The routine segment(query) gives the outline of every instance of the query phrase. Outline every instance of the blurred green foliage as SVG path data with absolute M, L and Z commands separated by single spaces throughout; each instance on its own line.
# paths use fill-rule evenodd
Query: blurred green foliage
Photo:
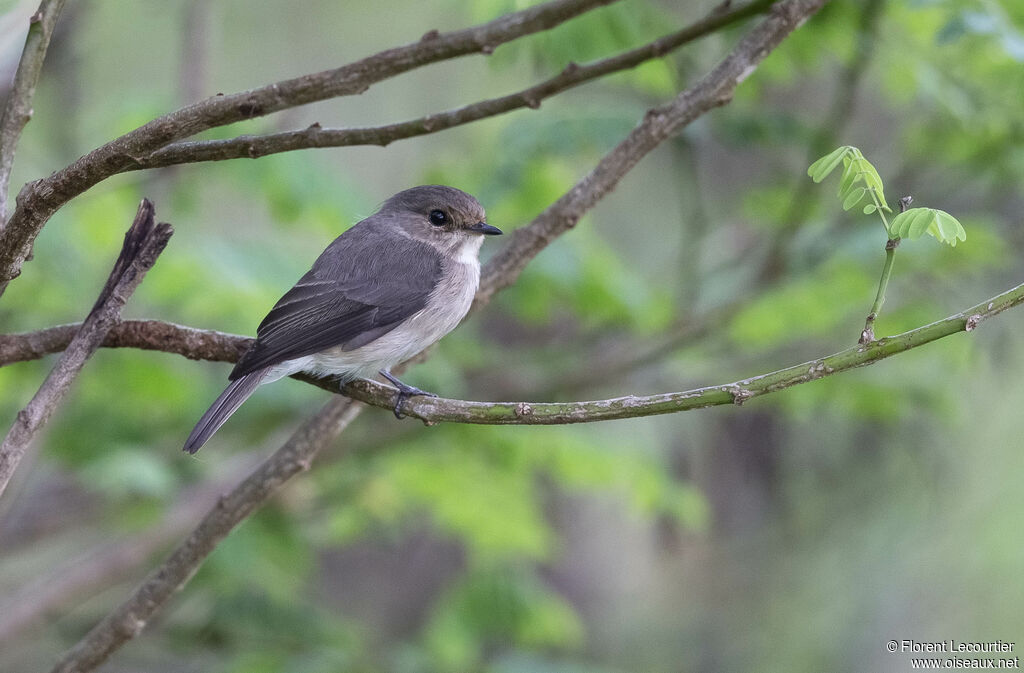
M 885 669 L 897 661 L 881 650 L 889 638 L 1013 640 L 1020 635 L 1020 413 L 1018 316 L 1006 314 L 970 336 L 954 337 L 874 366 L 752 401 L 747 406 L 591 426 L 548 428 L 424 427 L 369 409 L 315 467 L 225 540 L 163 617 L 110 665 L 110 670 L 496 672 Z M 953 313 L 1020 280 L 1024 4 L 1006 0 L 889 0 L 882 3 L 868 56 L 854 63 L 866 2 L 834 0 L 745 80 L 732 104 L 706 116 L 644 161 L 571 232 L 543 251 L 514 286 L 442 342 L 409 380 L 446 396 L 480 399 L 577 399 L 656 392 L 731 381 L 836 351 L 855 342 L 874 295 L 885 240 L 859 213 L 837 209 L 831 189 L 805 189 L 808 156 L 852 72 L 857 89 L 837 145 L 857 145 L 873 160 L 893 199 L 905 194 L 960 218 L 972 235 L 956 247 L 921 245 L 903 247 L 877 334 L 891 334 Z M 479 196 L 493 224 L 513 231 L 561 195 L 636 124 L 645 110 L 701 76 L 743 33 L 735 26 L 643 68 L 575 89 L 528 110 L 387 147 L 320 150 L 119 176 L 73 200 L 42 231 L 32 260 L 0 301 L 2 331 L 25 331 L 82 319 L 106 277 L 138 199 L 149 195 L 177 233 L 125 312 L 246 335 L 330 240 L 397 190 L 426 181 L 453 184 Z M 82 152 L 181 103 L 175 82 L 194 58 L 203 96 L 337 65 L 422 35 L 429 27 L 459 28 L 526 5 L 522 2 L 310 3 L 295 7 L 177 0 L 165 3 L 79 3 L 55 45 L 16 164 L 15 186 L 66 165 Z M 325 398 L 323 392 L 290 380 L 261 390 L 194 460 L 178 451 L 189 428 L 224 385 L 228 366 L 151 352 L 102 350 L 92 359 L 40 442 L 41 455 L 0 520 L 0 597 L 69 557 L 157 527 L 185 490 L 203 484 L 237 452 L 268 454 Z M 497 50 L 490 59 L 465 59 L 405 75 L 351 99 L 331 101 L 204 135 L 208 138 L 293 128 L 387 123 L 513 91 L 562 68 L 643 43 L 701 17 L 713 2 L 670 5 L 630 0 Z M 55 612 L 59 617 L 0 647 L 0 670 L 38 670 L 91 626 L 161 557 L 158 553 L 106 590 Z M 0 418 L 13 419 L 55 360 L 0 367 Z M 641 356 L 687 325 L 706 326 L 646 359 Z M 205 11 L 206 39 L 182 28 L 189 11 Z M 86 506 L 47 489 L 54 482 L 81 496 Z

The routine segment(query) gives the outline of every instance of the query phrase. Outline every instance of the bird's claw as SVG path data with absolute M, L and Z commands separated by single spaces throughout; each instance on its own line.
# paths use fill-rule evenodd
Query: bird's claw
M 405 384 L 387 370 L 383 370 L 379 373 L 394 385 L 398 391 L 393 411 L 396 418 L 401 419 L 404 417 L 402 413 L 402 408 L 405 402 L 410 398 L 414 396 L 439 397 L 436 394 L 424 391 L 416 387 Z
M 398 387 L 398 391 L 393 411 L 397 419 L 402 419 L 404 416 L 402 412 L 402 408 L 407 400 L 414 396 L 439 397 L 435 394 L 412 386 L 403 385 L 402 387 Z

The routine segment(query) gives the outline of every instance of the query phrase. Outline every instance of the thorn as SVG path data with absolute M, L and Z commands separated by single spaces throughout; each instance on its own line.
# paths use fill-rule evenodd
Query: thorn
M 424 35 L 420 38 L 420 42 L 426 42 L 431 41 L 436 39 L 441 35 L 437 29 L 433 29 L 423 34 Z
M 490 44 L 485 44 L 480 46 L 480 52 L 486 55 L 489 55 L 493 53 L 495 49 L 495 46 Z
M 322 127 L 320 123 L 318 122 L 314 122 L 308 126 L 307 130 L 313 131 L 317 131 L 321 129 Z
M 976 328 L 983 318 L 983 316 L 979 314 L 974 314 L 969 317 L 966 321 L 964 330 L 968 332 L 972 331 Z
M 737 386 L 730 389 L 729 390 L 733 397 L 733 403 L 738 406 L 742 406 L 744 402 L 755 395 L 752 391 Z
M 38 23 L 42 20 L 42 12 L 39 8 L 35 13 L 30 16 L 29 21 L 30 25 Z

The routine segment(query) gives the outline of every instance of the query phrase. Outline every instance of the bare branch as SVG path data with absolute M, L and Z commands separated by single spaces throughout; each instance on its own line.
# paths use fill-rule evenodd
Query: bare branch
M 190 359 L 215 361 L 236 362 L 252 343 L 252 338 L 210 330 L 203 330 L 156 320 L 128 320 L 117 322 L 112 326 L 103 341 L 102 347 L 126 347 L 175 353 Z M 27 333 L 0 335 L 0 366 L 22 361 L 34 360 L 66 349 L 82 323 L 72 323 Z
M 477 53 L 489 54 L 499 45 L 529 34 L 549 29 L 582 13 L 617 0 L 555 0 L 504 16 L 479 26 L 443 34 L 431 30 L 418 42 L 390 49 L 338 68 L 283 81 L 240 93 L 215 96 L 160 117 L 100 147 L 49 177 L 27 184 L 18 195 L 16 208 L 0 237 L 0 294 L 11 279 L 17 277 L 36 237 L 49 218 L 64 204 L 104 179 L 128 169 L 142 158 L 173 142 L 212 128 L 262 116 L 288 108 L 337 97 L 362 93 L 372 84 L 427 64 Z
M 723 12 L 717 11 L 685 28 L 618 55 L 581 65 L 570 63 L 560 74 L 519 92 L 408 121 L 375 127 L 327 129 L 315 124 L 305 129 L 266 135 L 245 135 L 230 139 L 174 143 L 145 157 L 125 170 L 140 170 L 186 163 L 260 157 L 272 154 L 303 149 L 363 145 L 385 146 L 394 141 L 434 133 L 522 108 L 538 109 L 542 101 L 564 91 L 609 74 L 633 68 L 645 62 L 665 55 L 684 45 L 739 21 L 767 10 L 775 0 L 756 0 L 743 6 Z
M 334 439 L 360 411 L 362 406 L 340 396 L 332 399 L 315 415 L 300 427 L 284 445 L 229 494 L 221 497 L 184 542 L 175 549 L 166 561 L 149 574 L 128 600 L 106 617 L 69 651 L 54 669 L 52 673 L 85 673 L 101 665 L 117 649 L 140 632 L 158 609 L 191 578 L 206 557 L 233 528 L 267 500 L 289 478 L 308 469 L 317 453 Z
M 109 328 L 116 322 L 125 303 L 164 248 L 173 232 L 171 225 L 164 223 L 154 225 L 152 204 L 143 199 L 135 220 L 125 236 L 125 242 L 108 280 L 95 305 L 59 360 L 28 405 L 21 411 L 0 446 L 0 494 L 2 494 L 35 433 L 44 425 L 64 396 L 88 359 L 101 344 Z
M 32 101 L 53 30 L 65 0 L 42 0 L 38 10 L 31 16 L 25 45 L 0 122 L 0 231 L 6 220 L 10 177 L 16 148 L 22 131 L 32 116 Z

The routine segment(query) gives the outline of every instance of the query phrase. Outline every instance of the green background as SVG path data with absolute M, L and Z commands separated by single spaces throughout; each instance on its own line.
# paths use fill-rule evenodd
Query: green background
M 909 656 L 884 652 L 888 639 L 1024 641 L 1024 533 L 1021 315 L 1011 311 L 980 327 L 872 366 L 726 408 L 574 427 L 424 426 L 375 408 L 365 412 L 317 462 L 222 543 L 182 593 L 104 671 L 492 671 L 496 673 L 909 670 Z M 881 172 L 891 203 L 904 194 L 960 218 L 968 240 L 952 250 L 927 237 L 901 245 L 877 334 L 893 334 L 954 313 L 1021 281 L 1024 162 L 1024 4 L 1010 0 L 835 0 L 765 60 L 728 105 L 705 116 L 650 155 L 574 229 L 537 256 L 517 283 L 447 338 L 404 379 L 443 396 L 479 400 L 572 400 L 671 391 L 737 380 L 853 346 L 875 293 L 886 238 L 875 217 L 841 211 L 834 179 L 815 186 L 805 174 L 811 161 L 840 144 L 857 145 Z M 421 183 L 447 183 L 475 194 L 503 230 L 523 226 L 581 177 L 655 105 L 696 80 L 733 46 L 749 24 L 717 33 L 664 59 L 557 96 L 541 106 L 389 146 L 315 150 L 115 176 L 68 204 L 42 230 L 32 260 L 0 301 L 0 331 L 26 331 L 82 319 L 102 286 L 139 199 L 148 196 L 177 232 L 124 313 L 248 335 L 329 241 L 396 191 Z M 260 390 L 194 459 L 178 451 L 191 426 L 225 384 L 230 366 L 150 352 L 103 349 L 87 366 L 0 504 L 0 604 L 69 562 L 148 536 L 157 538 L 147 553 L 0 646 L 0 671 L 44 670 L 127 593 L 252 461 L 274 450 L 328 394 L 290 379 Z M 105 141 L 193 100 L 337 66 L 438 29 L 463 28 L 526 5 L 511 1 L 173 2 L 69 2 L 53 43 L 15 166 L 12 189 L 60 168 Z M 636 45 L 702 17 L 713 3 L 628 0 L 481 56 L 442 63 L 379 83 L 363 95 L 306 106 L 201 136 L 390 123 L 518 90 L 565 67 Z M 56 359 L 0 367 L 0 419 L 13 420 Z M 10 66 L 20 50 L 24 27 L 15 21 L 0 36 L 0 57 Z M 5 2 L 0 19 L 29 15 L 35 4 Z M 506 242 L 488 238 L 484 259 Z

